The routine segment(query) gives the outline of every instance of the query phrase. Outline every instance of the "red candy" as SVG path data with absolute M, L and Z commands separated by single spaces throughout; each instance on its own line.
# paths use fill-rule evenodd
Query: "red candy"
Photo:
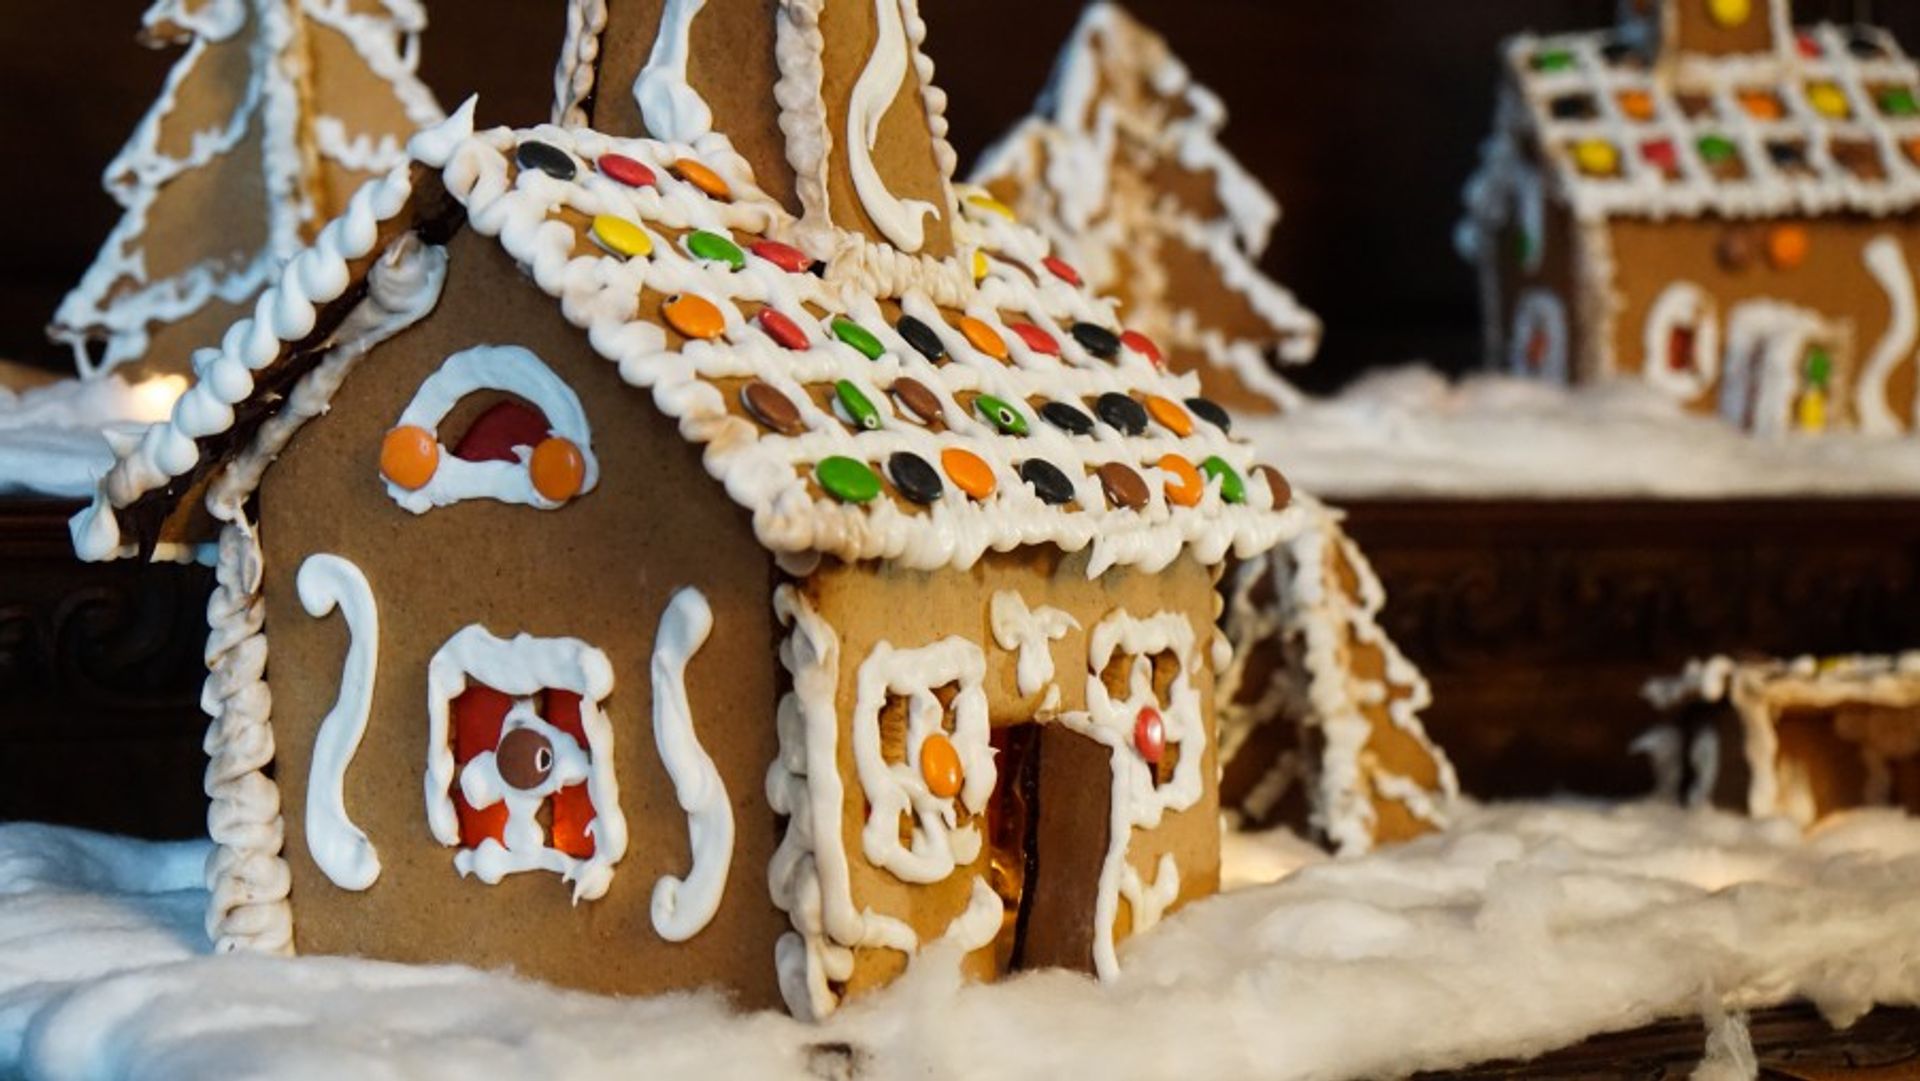
M 1816 59 L 1820 57 L 1822 51 L 1820 46 L 1812 36 L 1805 32 L 1801 32 L 1796 35 L 1796 43 L 1801 56 L 1808 59 Z
M 810 342 L 802 328 L 791 319 L 775 309 L 769 307 L 761 310 L 756 317 L 761 327 L 776 343 L 789 350 L 803 350 L 809 348 Z
M 791 273 L 807 273 L 814 263 L 805 253 L 794 247 L 780 242 L 769 240 L 762 240 L 752 244 L 749 249 L 753 254 Z
M 1662 139 L 1645 143 L 1642 149 L 1643 156 L 1650 164 L 1664 171 L 1671 171 L 1677 168 L 1678 164 L 1674 145 L 1671 141 Z
M 1059 355 L 1060 347 L 1054 338 L 1038 327 L 1028 323 L 1008 323 L 1008 329 L 1014 332 L 1031 350 L 1048 355 Z
M 1143 356 L 1156 367 L 1162 367 L 1164 362 L 1162 355 L 1156 344 L 1146 336 L 1136 331 L 1126 330 L 1119 336 L 1123 346 Z
M 1082 285 L 1082 279 L 1076 269 L 1064 261 L 1052 256 L 1048 256 L 1042 259 L 1042 265 L 1057 277 L 1076 287 Z
M 656 180 L 654 172 L 643 163 L 622 155 L 609 153 L 601 156 L 596 162 L 596 167 L 600 173 L 617 182 L 632 187 L 655 186 Z
M 514 448 L 532 448 L 543 442 L 550 433 L 549 421 L 540 412 L 520 402 L 508 400 L 492 406 L 473 421 L 452 451 L 454 456 L 469 461 L 497 461 L 518 462 L 520 458 Z
M 1149 765 L 1158 766 L 1164 756 L 1165 746 L 1165 730 L 1164 719 L 1158 710 L 1151 706 L 1141 708 L 1137 716 L 1134 734 L 1136 748 L 1141 756 Z

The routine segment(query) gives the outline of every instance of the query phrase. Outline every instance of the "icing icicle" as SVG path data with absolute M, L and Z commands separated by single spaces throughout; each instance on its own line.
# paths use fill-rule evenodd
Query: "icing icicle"
M 656 881 L 651 902 L 651 918 L 656 931 L 667 940 L 681 943 L 699 933 L 714 917 L 724 894 L 733 852 L 734 824 L 732 809 L 722 777 L 697 737 L 686 685 L 686 666 L 711 634 L 713 622 L 712 610 L 701 591 L 688 586 L 675 593 L 660 620 L 652 661 L 654 739 L 663 762 L 674 783 L 677 801 L 687 814 L 692 868 L 685 878 L 663 876 Z
M 352 821 L 345 807 L 344 778 L 365 732 L 369 717 L 379 654 L 379 627 L 376 600 L 364 573 L 349 560 L 325 553 L 309 556 L 297 574 L 297 589 L 304 609 L 318 619 L 339 608 L 348 627 L 349 639 L 338 699 L 322 721 L 315 739 L 309 771 L 304 827 L 309 855 L 332 882 L 346 890 L 366 890 L 380 874 L 380 861 L 371 840 Z

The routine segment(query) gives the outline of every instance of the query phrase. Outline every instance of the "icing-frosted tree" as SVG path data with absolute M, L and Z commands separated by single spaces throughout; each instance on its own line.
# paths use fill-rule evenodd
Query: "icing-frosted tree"
M 971 178 L 1013 208 L 1021 220 L 1042 230 L 1098 291 L 1121 298 L 1127 323 L 1161 343 L 1175 368 L 1198 368 L 1208 394 L 1241 411 L 1271 411 L 1298 397 L 1269 362 L 1305 363 L 1318 349 L 1320 321 L 1256 266 L 1280 214 L 1276 201 L 1219 142 L 1226 112 L 1216 95 L 1194 81 L 1161 37 L 1112 4 L 1090 5 L 1064 48 L 1037 110 L 983 156 Z
M 431 94 L 416 76 L 417 41 L 426 19 L 418 0 L 157 0 L 143 16 L 142 41 L 156 47 L 185 47 L 156 100 L 104 174 L 104 187 L 125 209 L 93 263 L 56 311 L 50 336 L 71 346 L 83 374 L 97 374 L 124 364 L 145 372 L 186 372 L 194 348 L 212 344 L 290 256 L 340 210 L 358 185 L 403 161 L 406 136 L 443 115 Z

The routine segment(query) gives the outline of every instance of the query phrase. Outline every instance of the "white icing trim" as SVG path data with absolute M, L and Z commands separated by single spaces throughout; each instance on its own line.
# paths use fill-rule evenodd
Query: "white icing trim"
M 457 813 L 451 794 L 456 783 L 471 806 L 478 808 L 504 800 L 511 811 L 504 844 L 486 838 L 477 849 L 460 848 L 455 857 L 455 869 L 491 884 L 508 874 L 537 869 L 553 871 L 574 884 L 573 901 L 597 899 L 605 894 L 628 840 L 613 759 L 613 729 L 600 706 L 614 688 L 613 667 L 603 652 L 573 638 L 539 638 L 524 634 L 505 641 L 475 623 L 461 629 L 436 651 L 428 665 L 428 735 L 425 795 L 428 824 L 435 839 L 446 847 L 460 847 Z M 538 729 L 554 746 L 555 762 L 549 783 L 530 793 L 517 792 L 500 781 L 489 751 L 460 767 L 456 764 L 451 737 L 451 704 L 472 680 L 517 699 L 502 733 L 518 726 Z M 583 860 L 549 848 L 535 815 L 541 803 L 560 787 L 585 781 L 596 814 L 588 829 L 595 842 L 594 855 Z M 579 694 L 582 728 L 589 742 L 585 747 L 535 714 L 527 698 L 549 688 Z
M 1021 697 L 1030 697 L 1052 683 L 1055 671 L 1050 644 L 1065 637 L 1069 631 L 1080 626 L 1079 622 L 1063 610 L 1046 606 L 1030 609 L 1019 592 L 1003 590 L 995 592 L 990 601 L 990 625 L 995 642 L 1004 650 L 1017 651 L 1016 686 Z M 1056 686 L 1041 708 L 1050 709 L 1057 703 L 1058 693 Z
M 861 836 L 867 861 L 910 883 L 938 883 L 977 859 L 983 842 L 978 816 L 983 815 L 997 777 L 990 737 L 988 704 L 984 688 L 986 657 L 978 645 L 960 637 L 949 637 L 917 649 L 899 649 L 883 640 L 860 666 L 851 723 L 851 743 L 856 772 L 869 809 Z M 930 790 L 922 774 L 921 754 L 927 740 L 944 734 L 959 755 L 963 777 L 958 797 L 940 797 Z M 906 699 L 905 761 L 891 764 L 883 756 L 881 714 L 891 696 Z M 934 691 L 951 683 L 958 689 L 950 707 L 943 706 Z M 901 843 L 901 818 L 911 815 L 909 842 Z M 971 819 L 960 825 L 962 807 Z
M 1846 331 L 1810 310 L 1775 301 L 1753 300 L 1736 305 L 1728 315 L 1726 350 L 1719 397 L 1720 414 L 1728 421 L 1762 435 L 1778 438 L 1796 429 L 1795 402 L 1804 389 L 1803 375 L 1806 350 L 1816 341 L 1824 342 L 1833 355 L 1834 368 L 1828 389 L 1830 400 L 1841 379 L 1839 351 Z
M 1696 284 L 1688 281 L 1675 281 L 1664 288 L 1649 309 L 1643 326 L 1641 374 L 1647 384 L 1682 402 L 1690 402 L 1709 390 L 1718 378 L 1720 328 L 1716 303 L 1711 294 Z M 1692 360 L 1689 369 L 1677 370 L 1668 362 L 1672 332 L 1684 326 L 1693 327 Z
M 900 199 L 888 189 L 871 156 L 885 115 L 893 108 L 909 69 L 908 49 L 899 0 L 873 0 L 876 30 L 875 44 L 848 100 L 846 137 L 849 168 L 855 190 L 867 215 L 886 238 L 904 253 L 918 252 L 925 244 L 925 218 L 938 215 L 938 207 L 925 201 Z
M 550 434 L 571 440 L 585 461 L 580 495 L 596 487 L 600 470 L 591 445 L 591 431 L 583 407 L 574 391 L 530 350 L 518 345 L 481 345 L 455 353 L 421 383 L 395 423 L 420 427 L 437 435 L 440 422 L 466 396 L 479 390 L 497 390 L 515 395 L 538 407 L 547 419 Z M 519 461 L 468 461 L 457 457 L 443 443 L 439 445 L 438 467 L 423 488 L 409 490 L 383 478 L 387 493 L 399 506 L 415 514 L 477 498 L 553 510 L 565 504 L 548 499 L 535 488 L 527 462 L 533 448 L 514 448 L 522 453 Z
M 692 144 L 712 131 L 712 111 L 701 95 L 687 82 L 687 68 L 690 52 L 690 31 L 694 19 L 704 7 L 707 0 L 665 0 L 660 22 L 647 63 L 636 78 L 632 91 L 647 130 L 662 141 Z
M 1554 290 L 1533 286 L 1522 292 L 1515 306 L 1512 331 L 1509 335 L 1509 370 L 1520 375 L 1535 375 L 1557 383 L 1567 383 L 1570 377 L 1568 357 L 1568 324 L 1565 304 Z M 1544 337 L 1544 348 L 1537 368 L 1529 362 L 1528 351 L 1532 334 L 1537 329 Z
M 684 879 L 665 874 L 655 881 L 651 902 L 651 919 L 656 932 L 668 941 L 683 942 L 697 934 L 714 918 L 723 897 L 733 854 L 735 829 L 732 807 L 722 776 L 698 739 L 686 687 L 686 667 L 710 635 L 713 624 L 712 610 L 701 591 L 687 586 L 676 592 L 661 615 L 651 663 L 654 738 L 660 757 L 673 782 L 677 801 L 687 815 L 692 868 Z
M 1881 338 L 1875 343 L 1855 386 L 1854 403 L 1859 428 L 1866 433 L 1886 435 L 1901 432 L 1906 426 L 1894 413 L 1887 398 L 1888 384 L 1900 364 L 1913 358 L 1916 342 L 1920 340 L 1920 312 L 1916 311 L 1916 287 L 1902 244 L 1893 235 L 1880 235 L 1868 243 L 1863 254 L 1864 263 L 1885 296 L 1890 310 L 1890 321 Z M 1913 427 L 1920 431 L 1920 399 L 1908 406 L 1913 410 Z
M 605 29 L 608 13 L 606 0 L 568 0 L 563 44 L 554 75 L 555 96 L 550 119 L 553 124 L 567 126 L 585 126 L 588 122 L 584 106 L 594 89 L 601 36 Z
M 371 887 L 382 869 L 376 850 L 362 829 L 353 823 L 345 805 L 344 778 L 367 728 L 378 666 L 379 646 L 378 610 L 372 589 L 361 569 L 343 557 L 322 553 L 309 556 L 300 567 L 295 584 L 303 607 L 310 616 L 321 619 L 339 607 L 349 635 L 338 698 L 318 727 L 309 767 L 304 826 L 309 855 L 333 884 L 355 892 Z

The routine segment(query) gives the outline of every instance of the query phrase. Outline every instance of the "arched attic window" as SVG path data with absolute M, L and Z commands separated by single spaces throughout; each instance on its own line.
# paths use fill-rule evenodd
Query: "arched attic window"
M 452 355 L 422 383 L 382 442 L 380 469 L 389 495 L 402 507 L 417 514 L 470 499 L 485 498 L 551 510 L 596 487 L 599 473 L 587 420 L 577 395 L 531 351 L 519 346 L 476 346 Z M 463 416 L 462 403 L 480 393 L 495 399 L 456 432 L 442 429 Z

